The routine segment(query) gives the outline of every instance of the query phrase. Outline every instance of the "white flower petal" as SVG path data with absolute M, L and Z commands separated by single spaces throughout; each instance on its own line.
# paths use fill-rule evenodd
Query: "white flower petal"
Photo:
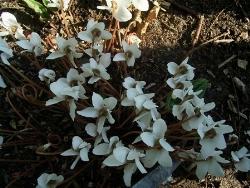
M 2 88 L 6 88 L 7 86 L 4 81 L 1 75 L 0 76 L 0 87 Z
M 167 142 L 166 141 L 164 138 L 161 138 L 159 141 L 160 145 L 167 151 L 174 151 L 174 148 Z
M 103 162 L 103 164 L 107 166 L 112 166 L 110 167 L 115 166 L 120 166 L 124 164 L 125 163 L 122 163 L 115 158 L 114 155 L 111 155 L 107 157 Z
M 75 156 L 79 154 L 79 153 L 75 151 L 73 149 L 69 149 L 60 154 L 63 156 Z
M 144 132 L 140 134 L 140 136 L 143 142 L 147 145 L 151 147 L 153 147 L 155 145 L 156 139 L 154 135 L 155 134 L 153 134 L 149 132 Z
M 104 104 L 104 100 L 103 100 L 102 96 L 94 92 L 93 91 L 92 99 L 92 103 L 95 109 L 101 109 L 102 108 Z
M 126 58 L 124 53 L 118 53 L 114 56 L 113 61 L 126 61 Z
M 59 51 L 54 51 L 56 52 L 52 52 L 46 59 L 54 59 L 59 58 L 65 56 L 65 53 L 63 53 Z
M 82 161 L 89 161 L 88 153 L 89 149 L 86 147 L 85 147 L 81 149 L 80 152 L 80 156 Z
M 109 154 L 109 144 L 107 143 L 104 143 L 100 144 L 94 147 L 93 152 L 93 154 L 98 155 L 105 155 Z
M 90 117 L 94 118 L 98 117 L 98 112 L 95 108 L 91 107 L 88 107 L 80 111 L 77 111 L 77 115 L 78 114 L 85 117 Z
M 169 152 L 165 150 L 161 150 L 161 153 L 159 157 L 158 162 L 161 166 L 168 167 L 172 167 L 172 160 L 169 154 Z
M 131 163 L 127 164 L 124 168 L 124 172 L 123 179 L 126 186 L 129 187 L 131 186 L 131 182 L 132 174 L 135 173 L 135 172 L 137 168 L 135 164 L 134 163 Z
M 70 112 L 69 111 L 70 116 L 74 122 L 75 116 L 75 112 L 77 108 L 77 107 L 75 103 L 74 99 L 70 99 L 72 100 L 69 100 L 69 104 Z
M 77 150 L 82 143 L 83 145 L 83 140 L 78 136 L 74 136 L 72 140 L 72 148 L 75 150 Z
M 126 147 L 125 146 L 121 146 L 119 147 L 118 147 L 113 150 L 113 154 L 115 158 L 116 159 L 121 163 L 125 163 L 126 161 L 127 156 L 130 150 Z
M 85 130 L 87 133 L 89 135 L 93 137 L 97 136 L 97 126 L 93 123 L 88 123 L 85 128 Z
M 47 101 L 46 102 L 45 106 L 48 106 L 59 103 L 60 102 L 65 100 L 65 98 L 55 97 L 51 99 L 50 99 Z
M 132 4 L 136 7 L 135 8 L 141 11 L 147 11 L 149 9 L 149 5 L 148 0 L 132 0 Z

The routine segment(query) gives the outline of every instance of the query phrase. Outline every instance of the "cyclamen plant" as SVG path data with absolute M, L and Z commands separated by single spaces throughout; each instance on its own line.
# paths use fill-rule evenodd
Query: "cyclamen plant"
M 74 60 L 82 58 L 83 54 L 78 48 L 79 41 L 73 37 L 68 39 L 58 36 L 56 38 L 57 50 L 53 51 L 46 59 L 52 61 L 56 59 L 63 59 L 66 64 L 65 68 L 67 73 L 64 77 L 58 77 L 59 70 L 54 70 L 44 67 L 37 72 L 39 79 L 49 87 L 50 95 L 45 103 L 46 106 L 56 105 L 59 103 L 68 110 L 72 121 L 82 119 L 84 123 L 84 130 L 81 135 L 73 135 L 71 146 L 59 154 L 66 157 L 74 156 L 75 160 L 69 168 L 73 170 L 80 160 L 85 163 L 95 160 L 102 160 L 102 169 L 107 167 L 123 169 L 123 179 L 126 186 L 131 186 L 132 176 L 137 170 L 144 174 L 156 164 L 168 167 L 173 166 L 173 160 L 190 161 L 196 168 L 196 174 L 199 179 L 203 179 L 208 173 L 215 176 L 223 176 L 222 164 L 230 162 L 221 156 L 226 147 L 225 134 L 233 132 L 232 127 L 225 124 L 224 120 L 216 121 L 208 114 L 215 106 L 215 102 L 207 103 L 201 96 L 202 90 L 195 91 L 193 83 L 195 68 L 188 64 L 188 57 L 179 65 L 173 62 L 167 63 L 167 69 L 171 76 L 166 82 L 172 98 L 175 102 L 167 116 L 162 114 L 159 107 L 161 101 L 156 101 L 154 93 L 147 93 L 145 81 L 139 81 L 134 78 L 131 73 L 136 62 L 141 56 L 141 51 L 136 43 L 129 44 L 125 35 L 119 47 L 112 44 L 117 50 L 111 50 L 109 41 L 115 40 L 115 33 L 111 34 L 105 27 L 104 23 L 89 19 L 86 30 L 77 34 L 79 39 L 89 43 L 91 47 L 83 51 L 90 57 L 88 62 Z M 142 11 L 148 10 L 149 5 L 147 0 L 106 0 L 108 6 L 101 6 L 97 8 L 110 10 L 117 23 L 130 20 L 132 7 Z M 33 32 L 29 38 L 21 39 L 15 43 L 25 50 L 20 53 L 32 53 L 35 57 L 44 54 L 44 48 L 41 43 L 41 38 L 38 34 Z M 231 153 L 235 169 L 246 172 L 250 170 L 248 150 L 244 147 L 237 151 Z M 55 187 L 64 180 L 63 176 L 54 174 L 42 174 L 38 179 L 38 187 Z M 12 14 L 5 12 L 2 16 L 1 26 L 10 31 L 10 26 L 6 20 L 12 19 L 16 30 L 5 34 L 23 36 L 21 26 Z M 0 38 L 0 50 L 2 62 L 10 67 L 9 59 L 13 57 L 13 50 L 9 48 L 8 44 L 5 39 Z M 175 142 L 186 139 L 194 142 L 192 151 L 185 144 L 182 148 Z M 176 118 L 176 122 L 166 122 L 168 115 Z M 114 67 L 118 67 L 119 78 L 114 77 Z M 0 77 L 0 87 L 5 88 L 4 78 Z M 57 6 L 57 1 L 50 1 L 49 6 Z

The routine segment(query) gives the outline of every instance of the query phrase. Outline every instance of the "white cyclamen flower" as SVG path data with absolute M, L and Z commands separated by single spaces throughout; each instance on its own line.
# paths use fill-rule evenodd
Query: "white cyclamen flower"
M 50 89 L 56 96 L 53 98 L 46 101 L 46 106 L 52 105 L 66 100 L 67 99 L 69 106 L 69 113 L 72 119 L 73 121 L 75 117 L 75 111 L 77 107 L 75 103 L 75 99 L 76 101 L 79 99 L 87 99 L 87 97 L 85 95 L 86 91 L 82 85 L 72 86 L 68 83 L 66 78 L 61 78 L 57 80 L 57 81 L 50 84 Z M 67 97 L 71 97 L 70 99 Z
M 32 32 L 29 40 L 21 40 L 16 42 L 16 44 L 20 46 L 21 48 L 26 49 L 22 52 L 31 52 L 35 54 L 35 56 L 40 56 L 43 52 L 43 47 L 41 43 L 41 38 L 38 33 Z
M 10 48 L 8 44 L 5 40 L 0 37 L 0 53 L 1 59 L 3 63 L 10 66 L 10 64 L 8 60 L 9 58 L 13 57 L 13 50 L 11 49 Z
M 128 9 L 128 8 L 131 4 L 131 1 L 129 0 L 106 0 L 107 6 L 97 6 L 98 9 L 104 9 L 111 11 L 113 17 L 117 20 L 121 22 L 126 22 L 132 18 L 132 15 Z
M 199 142 L 201 144 L 202 148 L 201 147 L 201 152 L 204 157 L 209 156 L 211 152 L 212 152 L 216 149 L 214 148 L 222 149 L 226 148 L 226 144 L 225 140 L 224 135 L 225 134 L 232 132 L 233 132 L 233 128 L 231 126 L 227 125 L 224 124 L 225 120 L 214 122 L 211 116 L 207 116 L 209 117 L 206 117 L 206 125 L 200 126 L 197 131 L 201 138 Z
M 49 105 L 55 104 L 62 101 L 66 99 L 66 96 L 70 96 L 71 97 L 75 100 L 78 100 L 79 98 L 84 99 L 88 98 L 84 95 L 86 91 L 85 90 L 83 87 L 84 86 L 75 86 L 71 87 L 69 83 L 68 83 L 66 78 L 59 78 L 57 81 L 50 84 L 50 90 L 57 96 L 46 102 L 47 107 Z
M 39 75 L 38 76 L 41 81 L 45 81 L 48 85 L 51 81 L 52 82 L 55 80 L 56 74 L 54 70 L 44 68 L 39 71 Z
M 124 173 L 123 178 L 126 185 L 126 186 L 130 186 L 131 184 L 131 180 L 132 174 L 136 171 L 137 167 L 141 172 L 141 173 L 145 173 L 147 172 L 145 168 L 143 166 L 140 160 L 141 158 L 145 156 L 145 154 L 144 154 L 139 151 L 134 149 L 130 149 L 120 144 L 114 148 L 113 153 L 106 158 L 103 162 L 104 165 L 113 167 L 116 166 L 120 166 L 126 164 L 124 168 Z
M 78 44 L 77 40 L 75 38 L 71 38 L 67 40 L 61 37 L 57 37 L 56 40 L 58 46 L 58 50 L 54 52 L 53 52 L 45 59 L 54 59 L 59 58 L 65 56 L 67 56 L 69 60 L 73 65 L 76 69 L 77 67 L 74 61 L 74 58 L 78 58 L 82 57 L 83 53 L 79 53 L 75 51 L 77 50 L 75 49 Z
M 8 12 L 2 12 L 0 19 L 0 25 L 6 29 L 7 31 L 0 32 L 0 36 L 5 36 L 11 34 L 17 39 L 25 39 L 25 37 L 23 33 L 23 30 L 21 26 L 17 21 L 15 16 L 12 14 Z
M 194 163 L 197 165 L 196 171 L 196 175 L 200 180 L 204 178 L 206 175 L 208 173 L 214 176 L 223 176 L 224 174 L 224 172 L 222 168 L 219 163 L 230 163 L 228 162 L 230 161 L 226 160 L 220 156 L 222 153 L 222 151 L 215 151 L 211 152 L 208 158 L 204 159 L 202 155 L 201 155 L 197 158 L 197 162 Z
M 194 69 L 191 65 L 187 64 L 189 58 L 188 57 L 179 65 L 175 64 L 177 63 L 171 62 L 167 64 L 168 68 L 168 72 L 173 75 L 175 80 L 192 80 L 194 77 Z
M 145 154 L 144 154 L 139 151 L 135 149 L 131 149 L 128 154 L 127 157 L 128 163 L 124 168 L 124 172 L 123 179 L 126 186 L 131 186 L 131 179 L 133 174 L 137 169 L 137 167 L 142 174 L 147 173 L 146 169 L 145 169 L 140 160 L 144 157 L 145 157 Z
M 72 86 L 79 85 L 81 85 L 85 83 L 85 78 L 83 73 L 80 73 L 79 75 L 79 73 L 76 69 L 72 68 L 68 71 L 67 75 L 66 80 L 67 78 L 67 82 Z
M 97 121 L 97 132 L 100 133 L 102 131 L 106 118 L 110 124 L 114 124 L 115 123 L 115 119 L 112 117 L 111 113 L 112 111 L 115 107 L 117 103 L 117 99 L 116 99 L 113 97 L 111 97 L 103 99 L 102 96 L 94 92 L 93 91 L 92 100 L 93 107 L 88 107 L 80 111 L 77 111 L 78 114 L 85 117 L 98 118 Z
M 146 151 L 146 155 L 144 159 L 143 160 L 144 165 L 149 168 L 150 168 L 156 164 L 157 160 L 160 165 L 168 167 L 172 166 L 172 160 L 169 154 L 169 151 L 174 151 L 174 148 L 167 142 L 166 141 L 164 137 L 167 130 L 167 126 L 164 120 L 162 119 L 158 119 L 153 123 L 153 127 L 152 132 L 144 132 L 140 134 L 141 138 L 144 143 L 151 147 L 153 147 L 158 144 L 163 148 L 153 148 Z
M 63 156 L 77 156 L 75 160 L 72 164 L 70 168 L 70 169 L 74 169 L 74 168 L 79 160 L 81 159 L 83 161 L 89 161 L 88 153 L 90 148 L 91 148 L 91 144 L 84 141 L 78 136 L 74 136 L 72 140 L 72 148 L 67 150 L 60 154 Z
M 211 110 L 215 107 L 215 103 L 214 102 L 208 103 L 207 104 L 204 102 L 204 98 L 200 98 L 196 96 L 194 96 L 191 102 L 192 102 L 192 104 L 195 108 L 195 114 L 194 116 L 190 118 L 182 124 L 183 129 L 187 131 L 191 131 L 193 129 L 198 129 L 202 124 L 205 120 L 206 116 L 205 117 L 205 113 Z
M 124 53 L 119 53 L 114 56 L 113 61 L 126 61 L 127 65 L 130 66 L 134 66 L 135 60 L 135 59 L 140 57 L 141 55 L 141 51 L 139 50 L 137 45 L 136 44 L 132 44 L 130 45 L 123 40 L 122 43 L 122 45 Z
M 85 77 L 91 77 L 88 81 L 89 84 L 93 84 L 94 83 L 101 79 L 108 80 L 110 79 L 110 75 L 108 74 L 106 69 L 104 65 L 100 64 L 97 63 L 95 59 L 91 58 L 90 59 L 90 63 L 83 64 L 81 68 L 83 71 L 84 78 Z
M 69 6 L 70 0 L 48 0 L 48 3 L 46 5 L 47 7 L 51 7 L 55 8 L 62 9 L 65 11 L 67 10 Z
M 105 24 L 102 22 L 97 22 L 92 19 L 91 18 L 88 22 L 87 26 L 87 30 L 78 33 L 78 37 L 82 40 L 92 43 L 92 42 L 95 43 L 100 41 L 101 40 L 108 40 L 112 38 L 112 34 L 109 32 L 105 30 Z
M 245 172 L 246 172 L 250 171 L 250 153 L 248 153 L 248 149 L 247 148 L 243 146 L 240 150 L 236 151 L 231 151 L 231 155 L 233 159 L 235 168 L 240 171 Z
M 112 136 L 108 142 L 107 142 L 96 145 L 93 150 L 93 154 L 98 155 L 106 155 L 110 154 L 113 150 L 116 145 L 117 147 L 117 145 L 119 142 L 119 137 L 117 136 L 113 136 L 113 138 Z
M 7 86 L 4 81 L 1 75 L 0 76 L 0 88 L 6 88 Z
M 50 174 L 45 173 L 41 174 L 37 180 L 38 186 L 37 184 L 36 188 L 56 188 L 58 184 L 59 185 L 62 181 L 63 183 L 64 177 L 62 175 L 58 175 L 54 173 Z

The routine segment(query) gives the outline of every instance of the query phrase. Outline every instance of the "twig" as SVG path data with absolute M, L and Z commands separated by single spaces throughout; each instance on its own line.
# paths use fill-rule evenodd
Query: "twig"
M 193 48 L 196 44 L 200 36 L 201 30 L 204 20 L 204 15 L 201 15 L 199 19 L 199 21 L 196 32 L 194 39 L 192 43 L 192 46 Z
M 233 55 L 224 61 L 220 64 L 219 63 L 218 68 L 220 68 L 224 66 L 231 61 L 236 57 L 238 56 L 234 54 L 235 55 Z
M 193 48 L 187 52 L 186 56 L 190 56 L 190 54 L 191 54 L 195 51 L 210 43 L 211 43 L 220 38 L 229 34 L 228 30 L 227 32 L 226 32 L 211 39 L 205 42 L 194 48 Z

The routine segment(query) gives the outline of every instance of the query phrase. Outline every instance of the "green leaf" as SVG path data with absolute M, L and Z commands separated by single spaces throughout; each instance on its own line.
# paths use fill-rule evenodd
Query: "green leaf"
M 33 10 L 42 17 L 44 18 L 48 18 L 49 16 L 49 14 L 47 8 L 45 7 L 40 3 L 34 0 L 23 0 L 27 5 L 27 6 Z
M 193 86 L 193 90 L 196 91 L 202 90 L 202 93 L 198 95 L 200 96 L 198 97 L 203 97 L 207 88 L 208 88 L 209 83 L 207 79 L 197 79 L 192 81 Z
M 43 3 L 46 7 L 48 5 L 49 1 L 47 0 L 42 0 Z
M 165 108 L 169 111 L 171 111 L 174 105 L 179 103 L 179 100 L 177 99 L 173 99 L 172 96 L 172 92 L 169 92 L 167 95 L 166 103 L 164 104 L 166 104 Z

